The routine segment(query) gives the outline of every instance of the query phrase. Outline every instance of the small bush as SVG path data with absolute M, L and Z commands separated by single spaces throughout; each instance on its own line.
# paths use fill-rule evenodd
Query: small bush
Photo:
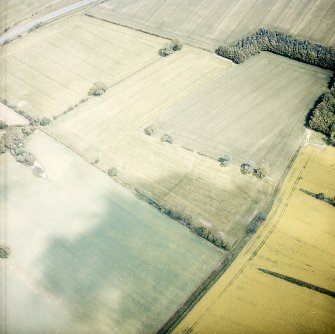
M 172 137 L 170 135 L 166 134 L 165 134 L 161 136 L 161 142 L 166 142 L 172 144 L 173 142 Z
M 4 140 L 0 140 L 0 155 L 6 153 L 6 147 L 4 142 L 2 141 Z
M 270 167 L 268 163 L 264 160 L 263 160 L 261 164 L 254 170 L 254 175 L 262 179 L 270 175 Z
M 320 200 L 324 200 L 325 198 L 325 197 L 324 193 L 319 193 L 315 195 L 316 198 Z
M 221 166 L 228 166 L 232 159 L 231 155 L 227 152 L 223 154 L 224 155 L 217 160 L 219 161 Z
M 3 245 L 0 245 L 0 258 L 5 259 L 9 257 L 10 252 L 9 248 Z
M 43 119 L 40 119 L 39 123 L 41 126 L 45 126 L 49 124 L 50 124 L 51 120 L 49 118 L 45 117 L 41 118 Z
M 8 126 L 4 121 L 0 120 L 0 131 L 2 129 L 6 129 Z
M 114 177 L 117 176 L 117 169 L 115 167 L 111 167 L 113 168 L 108 169 L 107 173 L 110 177 Z
M 88 95 L 93 96 L 99 96 L 105 93 L 107 89 L 107 87 L 104 82 L 95 82 L 91 88 L 89 90 Z
M 177 51 L 181 50 L 183 46 L 182 42 L 178 39 L 172 39 L 170 43 L 170 47 L 171 47 L 173 51 Z
M 157 128 L 153 125 L 151 125 L 149 126 L 144 129 L 145 134 L 149 136 L 151 136 L 155 133 L 156 129 Z

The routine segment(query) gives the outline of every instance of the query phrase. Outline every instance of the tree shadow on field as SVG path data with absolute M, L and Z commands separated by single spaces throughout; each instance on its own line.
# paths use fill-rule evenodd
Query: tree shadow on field
M 210 257 L 214 259 L 215 249 L 209 249 L 208 245 L 197 246 L 198 240 L 183 227 L 168 219 L 153 208 L 134 197 L 123 208 L 109 199 L 105 200 L 106 211 L 101 214 L 100 221 L 90 229 L 79 234 L 74 238 L 61 237 L 52 239 L 37 264 L 42 274 L 42 282 L 49 291 L 64 302 L 75 322 L 79 323 L 95 333 L 154 333 L 170 316 L 195 288 L 189 283 L 197 272 L 197 266 Z M 193 251 L 199 248 L 200 258 L 195 257 Z

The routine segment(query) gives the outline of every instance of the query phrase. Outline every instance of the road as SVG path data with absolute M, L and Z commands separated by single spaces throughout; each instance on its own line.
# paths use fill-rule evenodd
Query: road
M 31 22 L 14 29 L 6 33 L 0 37 L 0 44 L 2 44 L 7 40 L 9 40 L 25 32 L 37 24 L 42 22 L 46 22 L 53 19 L 70 12 L 74 10 L 92 3 L 98 1 L 96 0 L 83 0 L 74 4 L 55 11 L 49 14 L 39 18 Z

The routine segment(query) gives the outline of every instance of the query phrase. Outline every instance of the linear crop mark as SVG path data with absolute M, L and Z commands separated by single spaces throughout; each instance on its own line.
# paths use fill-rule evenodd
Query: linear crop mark
M 271 275 L 275 277 L 286 281 L 293 284 L 319 292 L 319 293 L 327 295 L 333 298 L 335 298 L 335 292 L 326 289 L 309 283 L 296 279 L 292 277 L 288 276 L 275 272 L 261 268 L 257 269 L 263 272 L 263 273 Z

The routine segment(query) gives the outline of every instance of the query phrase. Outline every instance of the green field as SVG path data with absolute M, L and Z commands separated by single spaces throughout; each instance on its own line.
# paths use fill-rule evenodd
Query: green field
M 70 107 L 76 105 L 79 101 L 87 96 L 89 88 L 97 81 L 103 81 L 108 86 L 113 85 L 127 77 L 141 68 L 160 59 L 156 51 L 165 43 L 163 39 L 143 34 L 136 31 L 117 26 L 79 14 L 69 16 L 49 24 L 29 34 L 21 40 L 13 42 L 1 49 L 0 60 L 0 97 L 7 100 L 11 105 L 15 105 L 32 116 L 45 116 L 50 117 L 62 113 Z
M 213 245 L 193 234 L 189 230 L 158 212 L 71 151 L 41 132 L 36 132 L 28 141 L 27 149 L 34 153 L 48 175 L 47 179 L 38 178 L 32 174 L 31 170 L 17 163 L 8 155 L 1 155 L 0 166 L 1 230 L 1 243 L 5 241 L 12 251 L 6 262 L 1 262 L 1 278 L 6 296 L 0 307 L 2 324 L 6 321 L 6 333 L 110 333 L 111 329 L 116 333 L 154 333 L 186 299 L 219 262 L 223 256 Z
M 275 55 L 263 52 L 241 65 L 235 66 L 217 79 L 212 81 L 200 90 L 162 113 L 154 123 L 158 125 L 159 133 L 167 133 L 171 135 L 176 143 L 180 145 L 217 159 L 225 152 L 231 153 L 235 164 L 240 165 L 247 160 L 252 160 L 259 164 L 263 159 L 271 166 L 270 176 L 276 180 L 281 175 L 287 164 L 301 142 L 302 137 L 305 130 L 304 124 L 307 112 L 312 108 L 315 101 L 326 89 L 332 73 L 313 66 L 307 65 Z
M 235 0 L 216 0 L 212 1 L 204 0 L 160 0 L 156 1 L 140 0 L 132 0 L 125 2 L 117 0 L 109 0 L 88 11 L 90 15 L 127 25 L 164 36 L 171 37 L 178 37 L 194 45 L 214 49 L 224 41 L 231 42 L 251 33 L 261 27 L 276 29 L 329 45 L 335 45 L 335 0 L 327 0 L 314 1 L 306 0 Z

